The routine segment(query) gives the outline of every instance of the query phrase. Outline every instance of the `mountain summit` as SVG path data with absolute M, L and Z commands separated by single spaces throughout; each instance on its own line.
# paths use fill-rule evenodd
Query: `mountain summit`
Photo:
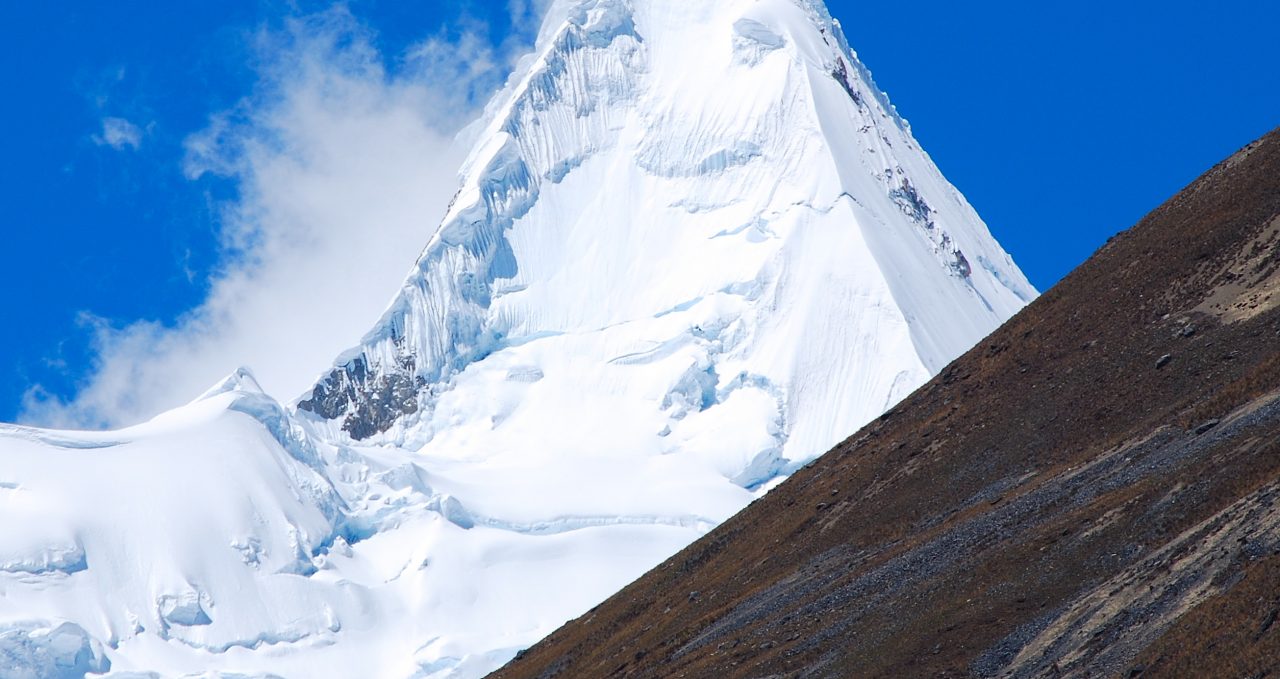
M 0 533 L 0 659 L 39 677 L 112 670 L 176 676 L 212 670 L 297 677 L 478 677 L 730 517 L 824 450 L 891 406 L 1021 308 L 1036 294 L 961 195 L 944 179 L 846 44 L 839 26 L 816 0 L 593 0 L 553 4 L 534 54 L 524 60 L 478 124 L 456 199 L 379 323 L 290 408 L 274 401 L 240 370 L 188 406 L 120 432 L 83 433 L 0 427 L 0 522 L 24 528 Z
M 761 455 L 743 481 L 754 484 L 827 447 L 892 404 L 1030 300 L 1036 294 L 959 193 L 942 177 L 853 53 L 820 1 L 701 2 L 598 0 L 553 8 L 564 22 L 546 30 L 537 55 L 496 99 L 448 214 L 380 323 L 298 405 L 335 424 L 352 439 L 421 445 L 463 419 L 503 419 L 507 426 L 553 430 L 582 428 L 584 421 L 622 419 L 684 441 L 728 418 L 755 430 L 720 467 L 741 473 L 741 454 Z M 541 371 L 537 387 L 522 373 L 511 399 L 550 407 L 507 414 L 500 404 L 459 414 L 456 393 L 503 380 L 511 362 L 537 368 L 545 355 L 573 356 L 572 364 Z

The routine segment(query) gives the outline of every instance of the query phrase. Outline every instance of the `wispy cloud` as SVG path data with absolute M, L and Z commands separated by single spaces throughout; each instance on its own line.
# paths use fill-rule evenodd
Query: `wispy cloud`
M 75 398 L 63 401 L 35 386 L 27 393 L 22 420 L 50 426 L 98 427 L 128 425 L 185 402 L 240 365 L 250 366 L 266 389 L 284 400 L 296 397 L 376 320 L 434 230 L 458 183 L 456 173 L 465 151 L 453 142 L 457 130 L 476 117 L 488 94 L 503 82 L 513 58 L 529 48 L 519 35 L 495 46 L 486 39 L 483 25 L 432 37 L 392 60 L 379 52 L 373 31 L 341 5 L 323 13 L 287 19 L 282 26 L 260 31 L 255 38 L 258 80 L 255 90 L 234 108 L 213 114 L 207 127 L 187 139 L 184 169 L 189 179 L 230 178 L 238 188 L 238 199 L 219 207 L 223 257 L 204 302 L 171 323 L 144 320 L 118 325 L 88 314 L 83 319 L 94 340 L 97 361 Z M 539 8 L 524 4 L 512 7 L 526 24 Z M 141 137 L 108 136 L 105 124 L 102 139 L 137 145 Z
M 100 146 L 108 146 L 116 150 L 123 150 L 128 147 L 137 150 L 141 146 L 143 135 L 143 129 L 126 119 L 117 117 L 105 117 L 102 121 L 102 127 L 101 132 L 92 136 L 93 141 Z

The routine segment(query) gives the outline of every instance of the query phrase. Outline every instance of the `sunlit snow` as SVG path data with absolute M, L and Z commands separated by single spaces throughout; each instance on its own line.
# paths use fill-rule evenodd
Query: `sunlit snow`
M 272 400 L 244 370 L 190 404 L 137 427 L 101 434 L 0 427 L 0 675 L 63 678 L 108 669 L 120 676 L 182 676 L 214 671 L 288 677 L 479 677 L 697 538 L 914 389 L 1037 294 L 959 193 L 945 181 L 853 54 L 818 0 L 582 0 L 553 5 L 537 48 L 489 107 L 451 209 L 377 327 L 328 371 L 402 377 L 413 386 L 412 407 L 370 438 L 350 436 L 351 409 L 332 419 Z

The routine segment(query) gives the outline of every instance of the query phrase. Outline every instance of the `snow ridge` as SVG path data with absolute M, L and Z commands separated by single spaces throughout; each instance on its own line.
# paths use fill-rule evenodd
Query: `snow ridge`
M 630 97 L 629 69 L 639 42 L 624 2 L 590 12 L 581 11 L 566 22 L 520 86 L 519 94 L 489 132 L 491 141 L 477 149 L 467 164 L 481 167 L 456 195 L 440 228 L 419 259 L 396 300 L 358 350 L 324 378 L 299 406 L 331 419 L 345 415 L 344 428 L 357 440 L 382 430 L 397 416 L 416 413 L 424 399 L 407 398 L 410 393 L 435 383 L 498 348 L 504 332 L 486 319 L 497 281 L 514 277 L 519 270 L 505 232 L 533 206 L 543 182 L 556 183 L 594 151 L 593 142 L 605 138 L 612 124 L 608 102 Z M 538 135 L 536 128 L 549 121 L 577 128 L 574 136 Z M 396 395 L 395 403 L 389 406 L 388 388 Z M 620 40 L 621 49 L 607 49 Z

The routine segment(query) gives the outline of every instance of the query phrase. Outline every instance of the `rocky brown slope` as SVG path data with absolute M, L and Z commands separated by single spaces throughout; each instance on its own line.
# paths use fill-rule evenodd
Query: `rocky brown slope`
M 1280 138 L 1279 130 L 1244 148 L 1110 242 L 1067 278 L 895 408 L 702 539 L 498 671 L 499 677 L 908 676 L 1265 676 L 1280 673 L 1280 351 Z

